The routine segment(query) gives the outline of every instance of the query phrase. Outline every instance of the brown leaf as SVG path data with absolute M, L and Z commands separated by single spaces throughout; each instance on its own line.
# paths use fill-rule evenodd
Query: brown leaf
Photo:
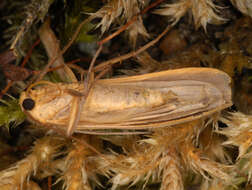
M 0 54 L 0 63 L 1 65 L 5 65 L 15 60 L 16 59 L 16 55 L 15 57 L 13 50 L 8 50 Z
M 20 81 L 24 80 L 31 75 L 31 71 L 27 69 L 22 67 L 9 64 L 7 64 L 2 67 L 3 71 L 3 72 L 6 77 L 7 78 L 13 81 Z
M 29 75 L 30 77 L 31 71 L 25 68 L 18 66 L 17 66 L 10 64 L 10 63 L 16 59 L 16 55 L 15 57 L 13 50 L 8 50 L 3 53 L 0 54 L 0 64 L 4 74 L 6 78 L 7 78 L 13 81 L 20 81 L 25 80 Z

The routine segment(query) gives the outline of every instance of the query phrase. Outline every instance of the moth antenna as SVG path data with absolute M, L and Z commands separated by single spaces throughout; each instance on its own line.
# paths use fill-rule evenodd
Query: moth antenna
M 42 80 L 44 81 L 39 81 L 32 84 L 27 88 L 27 92 L 29 92 L 33 87 L 41 84 L 45 84 L 55 86 L 60 90 L 60 89 L 57 84 L 53 83 L 49 81 L 46 81 Z

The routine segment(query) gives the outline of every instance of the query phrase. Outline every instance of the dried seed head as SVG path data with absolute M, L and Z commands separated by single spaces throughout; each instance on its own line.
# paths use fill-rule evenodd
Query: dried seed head
M 194 21 L 195 27 L 198 28 L 201 26 L 206 30 L 206 28 L 207 24 L 211 23 L 212 24 L 218 24 L 222 23 L 226 21 L 227 20 L 218 15 L 222 7 L 216 5 L 211 1 L 213 0 L 182 0 L 180 1 L 175 2 L 177 3 L 169 4 L 165 4 L 161 9 L 155 10 L 155 12 L 154 13 L 162 15 L 171 17 L 170 19 L 173 23 L 174 24 L 178 22 L 186 13 L 190 11 L 193 17 Z

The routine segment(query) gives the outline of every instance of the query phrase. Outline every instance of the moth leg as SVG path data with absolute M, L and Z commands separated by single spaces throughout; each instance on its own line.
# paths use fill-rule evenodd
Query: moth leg
M 82 105 L 81 100 L 84 99 L 84 94 L 78 91 L 71 89 L 67 89 L 66 92 L 73 96 L 72 105 L 70 110 L 69 121 L 68 123 L 66 135 L 69 136 L 71 136 L 76 128 L 77 125 L 79 121 L 80 114 L 82 110 Z
M 83 105 L 85 101 L 85 97 L 83 96 L 77 96 L 73 95 L 72 105 L 70 111 L 69 120 L 67 128 L 67 136 L 71 136 L 76 128 L 78 123 L 80 119 L 80 113 L 81 115 Z
M 85 82 L 84 80 L 84 85 L 86 85 L 85 90 L 84 92 L 80 92 L 72 89 L 67 89 L 66 92 L 73 96 L 72 105 L 70 111 L 69 120 L 67 128 L 67 132 L 66 134 L 67 136 L 71 136 L 76 128 L 80 119 L 80 115 L 82 111 L 82 108 L 85 102 L 87 95 L 88 97 L 89 90 L 91 87 L 94 80 L 94 74 L 95 73 L 91 72 L 88 79 Z

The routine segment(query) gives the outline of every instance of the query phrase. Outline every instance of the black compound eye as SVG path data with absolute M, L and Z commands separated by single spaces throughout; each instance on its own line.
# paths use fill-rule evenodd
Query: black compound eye
M 35 101 L 34 100 L 30 98 L 26 98 L 26 100 L 25 98 L 22 104 L 22 107 L 26 110 L 32 110 L 35 106 Z

